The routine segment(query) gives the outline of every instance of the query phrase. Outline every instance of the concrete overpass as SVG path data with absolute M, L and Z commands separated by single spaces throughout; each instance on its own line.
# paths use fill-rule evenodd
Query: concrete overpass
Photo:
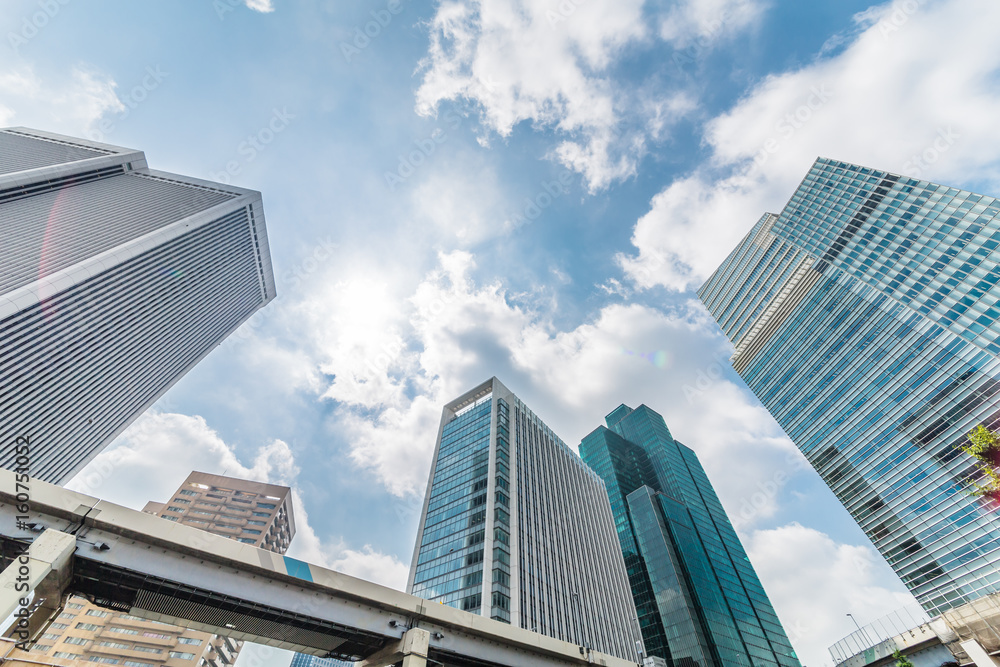
M 388 588 L 39 481 L 18 484 L 15 472 L 0 469 L 0 551 L 5 569 L 0 579 L 0 614 L 15 613 L 25 593 L 18 590 L 26 568 L 29 587 L 36 592 L 29 631 L 33 640 L 57 616 L 68 594 L 79 594 L 109 608 L 152 619 L 300 652 L 362 661 L 365 667 L 445 665 L 458 667 L 527 665 L 548 667 L 596 664 L 611 667 L 635 667 L 635 663 L 415 597 Z

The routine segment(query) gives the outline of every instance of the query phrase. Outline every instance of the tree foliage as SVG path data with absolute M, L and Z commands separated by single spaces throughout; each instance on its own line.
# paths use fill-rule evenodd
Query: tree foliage
M 978 471 L 981 476 L 981 480 L 969 479 L 972 495 L 983 497 L 1000 498 L 1000 473 L 997 465 L 1000 460 L 1000 435 L 987 429 L 984 425 L 979 425 L 967 435 L 969 444 L 961 447 L 963 452 L 976 459 Z
M 914 664 L 910 661 L 897 649 L 894 653 L 893 657 L 896 661 L 896 667 L 914 667 Z

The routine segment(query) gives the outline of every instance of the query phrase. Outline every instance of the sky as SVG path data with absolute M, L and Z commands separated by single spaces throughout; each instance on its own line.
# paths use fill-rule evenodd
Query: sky
M 299 0 L 125 1 L 5 0 L 0 25 L 0 126 L 27 126 L 144 150 L 150 167 L 261 190 L 279 295 L 192 371 L 71 482 L 73 488 L 132 507 L 167 498 L 192 469 L 292 485 L 298 530 L 290 555 L 397 588 L 404 588 L 442 405 L 495 374 L 573 447 L 619 404 L 645 404 L 663 414 L 672 434 L 699 454 L 800 657 L 808 667 L 830 664 L 826 648 L 864 623 L 914 602 L 897 577 L 727 362 L 733 351 L 694 292 L 765 211 L 779 212 L 818 155 L 984 192 L 1000 194 L 1000 51 L 995 34 L 1000 8 L 994 0 L 567 0 Z M 285 666 L 290 655 L 275 649 L 247 649 L 242 667 Z

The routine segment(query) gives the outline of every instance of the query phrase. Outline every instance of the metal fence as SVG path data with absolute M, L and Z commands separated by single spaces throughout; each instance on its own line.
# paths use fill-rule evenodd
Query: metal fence
M 883 642 L 925 624 L 930 620 L 928 616 L 920 606 L 915 604 L 900 609 L 874 621 L 862 627 L 839 641 L 829 648 L 830 653 L 835 664 L 839 664 L 854 656 Z

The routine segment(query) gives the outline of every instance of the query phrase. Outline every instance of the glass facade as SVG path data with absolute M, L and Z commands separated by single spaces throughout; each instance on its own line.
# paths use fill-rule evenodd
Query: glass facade
M 635 659 L 638 634 L 628 579 L 614 533 L 612 513 L 602 481 L 579 457 L 515 396 L 494 378 L 445 406 L 408 587 L 413 594 L 621 658 Z
M 579 449 L 584 460 L 605 480 L 648 654 L 666 659 L 676 665 L 776 665 L 798 667 L 798 660 L 736 534 L 693 450 L 674 440 L 660 415 L 644 405 L 634 410 L 622 405 L 607 417 L 608 428 L 601 427 L 585 437 Z
M 977 500 L 963 491 L 973 462 L 957 448 L 976 424 L 1000 428 L 1000 324 L 996 321 L 1000 310 L 1000 200 L 855 165 L 820 158 L 780 215 L 766 214 L 698 292 L 737 350 L 732 364 L 828 484 L 925 609 L 933 614 L 1000 590 L 1000 524 L 995 503 Z

